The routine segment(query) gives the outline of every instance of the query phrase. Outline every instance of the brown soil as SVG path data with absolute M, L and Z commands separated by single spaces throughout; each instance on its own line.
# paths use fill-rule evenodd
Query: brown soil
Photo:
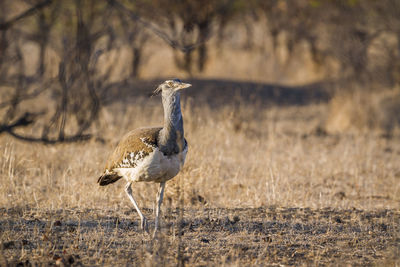
M 344 264 L 357 265 L 390 265 L 399 263 L 400 241 L 400 212 L 392 210 L 365 211 L 354 209 L 349 210 L 294 208 L 212 209 L 185 210 L 183 214 L 178 210 L 169 211 L 165 210 L 161 233 L 155 240 L 140 231 L 137 214 L 132 209 L 114 210 L 41 210 L 25 207 L 27 208 L 0 209 L 1 218 L 0 223 L 2 247 L 1 254 L 1 265 L 35 264 L 52 265 L 127 265 L 175 265 L 183 264 L 201 266 L 216 264 L 221 265 L 265 265 L 269 266 L 284 265 L 340 265 Z M 144 210 L 153 224 L 151 209 Z

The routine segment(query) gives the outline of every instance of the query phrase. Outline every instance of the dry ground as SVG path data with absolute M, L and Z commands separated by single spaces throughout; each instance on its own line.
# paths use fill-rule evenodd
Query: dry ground
M 156 265 L 176 265 L 180 263 L 199 266 L 210 265 L 297 265 L 341 265 L 345 263 L 353 265 L 367 265 L 376 264 L 394 265 L 400 251 L 399 221 L 400 213 L 388 210 L 368 211 L 353 209 L 348 210 L 296 208 L 269 208 L 243 208 L 239 209 L 205 208 L 185 211 L 181 221 L 179 211 L 167 211 L 161 235 L 155 241 L 141 233 L 137 220 L 132 220 L 133 209 L 125 208 L 119 210 L 89 209 L 76 209 L 50 210 L 22 208 L 1 209 L 0 225 L 3 239 L 2 264 L 8 263 L 13 265 L 18 263 L 31 264 L 40 263 L 46 265 L 54 264 L 93 265 Z M 148 215 L 151 210 L 144 210 Z
M 400 140 L 398 135 L 386 139 L 377 133 L 327 135 L 320 128 L 326 117 L 328 105 L 323 93 L 305 88 L 279 88 L 258 86 L 252 95 L 246 88 L 254 84 L 209 81 L 214 89 L 207 90 L 207 82 L 194 81 L 193 91 L 182 96 L 185 128 L 185 134 L 190 146 L 184 170 L 173 180 L 167 183 L 166 196 L 163 208 L 164 220 L 163 234 L 156 242 L 141 234 L 138 228 L 138 218 L 123 191 L 124 183 L 120 182 L 104 188 L 97 187 L 96 180 L 110 151 L 124 133 L 134 128 L 161 124 L 163 116 L 159 98 L 149 99 L 130 92 L 112 94 L 107 106 L 102 110 L 101 119 L 92 129 L 98 138 L 86 143 L 49 146 L 19 142 L 6 135 L 0 136 L 0 204 L 1 208 L 0 239 L 3 245 L 1 263 L 68 263 L 88 265 L 105 264 L 175 264 L 181 262 L 194 265 L 209 265 L 213 262 L 228 265 L 239 265 L 362 264 L 374 264 L 399 265 L 400 185 Z M 157 188 L 156 184 L 139 184 L 133 187 L 133 194 L 150 218 Z M 225 90 L 224 85 L 238 90 Z

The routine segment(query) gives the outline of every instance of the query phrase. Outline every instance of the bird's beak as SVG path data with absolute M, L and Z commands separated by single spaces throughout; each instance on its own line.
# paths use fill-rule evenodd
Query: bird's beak
M 192 86 L 191 84 L 187 83 L 182 83 L 178 86 L 177 90 L 181 90 Z

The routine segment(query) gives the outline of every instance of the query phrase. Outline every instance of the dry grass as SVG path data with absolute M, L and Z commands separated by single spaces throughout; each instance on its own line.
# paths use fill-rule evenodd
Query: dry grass
M 397 88 L 390 90 L 383 90 L 375 92 L 366 92 L 361 89 L 356 89 L 351 91 L 347 90 L 336 94 L 330 102 L 329 110 L 325 126 L 326 131 L 330 133 L 339 133 L 352 132 L 354 133 L 376 131 L 386 135 L 391 135 L 400 129 L 400 120 L 399 116 L 400 110 L 400 90 Z
M 162 110 L 158 99 L 137 98 L 127 100 L 131 105 L 114 104 L 103 108 L 100 122 L 92 129 L 106 140 L 104 144 L 98 141 L 65 145 L 47 146 L 19 142 L 5 135 L 0 136 L 0 178 L 2 182 L 0 189 L 0 203 L 2 214 L 0 240 L 10 247 L 3 250 L 3 257 L 9 261 L 54 262 L 64 255 L 78 255 L 81 263 L 90 265 L 116 262 L 122 264 L 133 261 L 137 264 L 176 263 L 176 251 L 181 248 L 180 260 L 196 265 L 209 264 L 208 260 L 223 264 L 301 264 L 326 264 L 330 261 L 366 264 L 387 260 L 389 251 L 399 249 L 400 157 L 400 142 L 398 137 L 387 139 L 374 134 L 332 135 L 321 135 L 316 129 L 328 111 L 328 106 L 322 103 L 305 106 L 259 106 L 237 101 L 216 107 L 183 95 L 185 134 L 190 146 L 184 170 L 173 180 L 168 182 L 164 207 L 165 241 L 171 249 L 138 233 L 138 217 L 124 193 L 122 182 L 103 188 L 98 187 L 96 180 L 110 151 L 127 130 L 143 126 L 159 125 L 162 121 Z M 149 216 L 154 204 L 157 185 L 138 183 L 133 186 L 133 194 Z M 183 225 L 178 223 L 179 197 L 183 191 L 185 210 Z M 185 236 L 180 240 L 180 226 Z M 399 264 L 398 257 L 389 261 Z M 283 209 L 278 207 L 290 207 L 294 209 Z M 236 211 L 227 208 L 242 208 Z M 240 219 L 237 225 L 234 216 Z

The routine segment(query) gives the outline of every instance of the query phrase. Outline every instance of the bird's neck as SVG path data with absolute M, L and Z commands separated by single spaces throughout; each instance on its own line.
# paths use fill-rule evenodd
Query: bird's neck
M 160 132 L 158 143 L 160 149 L 163 153 L 168 155 L 178 153 L 183 150 L 184 144 L 184 135 L 183 122 L 180 104 L 180 93 L 176 91 L 175 93 L 166 95 L 162 94 L 162 99 L 164 111 L 164 124 L 163 128 Z

